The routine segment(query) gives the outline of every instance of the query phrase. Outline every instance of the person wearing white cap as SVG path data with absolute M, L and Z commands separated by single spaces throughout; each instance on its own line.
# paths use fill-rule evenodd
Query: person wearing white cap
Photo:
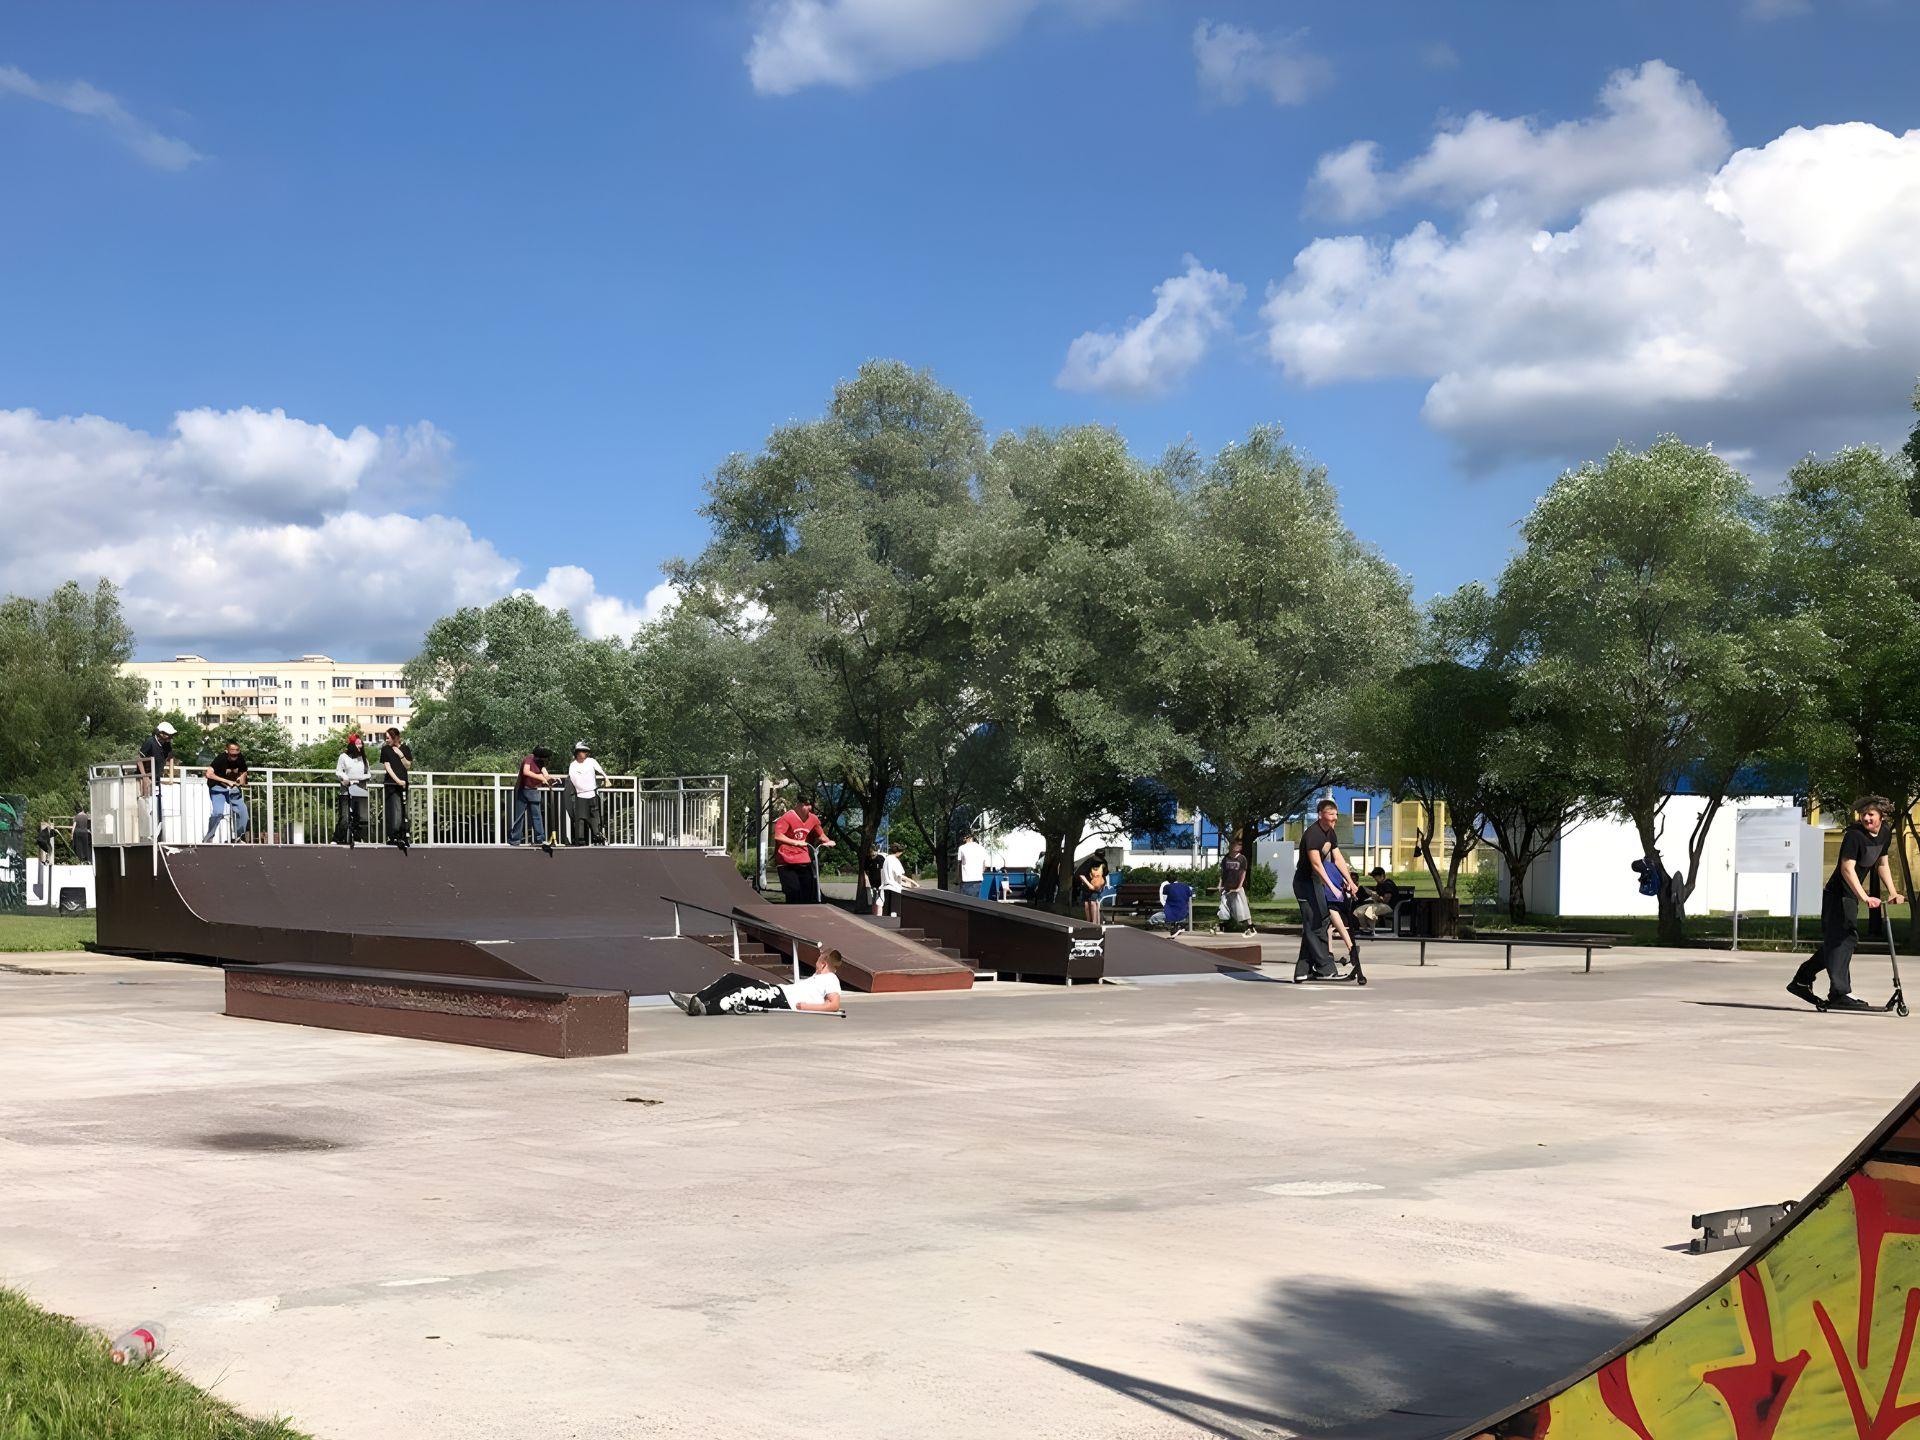
M 608 777 L 585 741 L 575 742 L 572 759 L 568 766 L 568 794 L 564 799 L 568 820 L 568 845 L 607 844 L 600 802 L 600 785 Z
M 144 803 L 142 809 L 148 814 L 153 839 L 156 843 L 164 841 L 164 807 L 161 788 L 170 771 L 178 774 L 172 746 L 175 727 L 163 719 L 140 747 L 136 764 L 140 794 L 143 802 L 150 801 L 150 807 Z

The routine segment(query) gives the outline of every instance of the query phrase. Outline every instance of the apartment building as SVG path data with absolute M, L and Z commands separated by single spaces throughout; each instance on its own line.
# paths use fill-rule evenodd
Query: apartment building
M 185 653 L 166 661 L 129 661 L 122 670 L 146 682 L 148 707 L 158 711 L 177 710 L 206 724 L 235 712 L 277 719 L 297 744 L 306 744 L 349 725 L 369 732 L 397 724 L 406 728 L 413 707 L 399 663 L 338 661 L 317 653 L 280 661 L 221 662 Z

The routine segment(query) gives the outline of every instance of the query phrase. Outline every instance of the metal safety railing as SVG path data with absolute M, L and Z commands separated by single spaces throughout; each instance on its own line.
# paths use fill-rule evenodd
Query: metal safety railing
M 728 841 L 728 777 L 605 777 L 590 800 L 561 785 L 516 799 L 516 774 L 415 771 L 397 806 L 388 804 L 391 787 L 377 782 L 366 784 L 366 797 L 343 807 L 343 787 L 332 770 L 252 769 L 237 798 L 206 778 L 203 767 L 184 766 L 151 785 L 131 764 L 94 766 L 88 775 L 95 848 L 147 844 L 157 838 L 169 846 L 209 843 L 295 844 L 345 843 L 347 823 L 353 820 L 358 842 L 379 844 L 399 835 L 401 824 L 409 844 L 483 846 L 548 839 L 556 843 L 675 849 L 725 849 Z

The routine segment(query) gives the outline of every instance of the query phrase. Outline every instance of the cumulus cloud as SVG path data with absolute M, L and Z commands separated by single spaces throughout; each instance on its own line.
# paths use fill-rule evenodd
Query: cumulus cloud
M 1722 161 L 1732 149 L 1726 123 L 1693 83 L 1660 60 L 1612 74 L 1599 95 L 1599 115 L 1542 128 L 1531 118 L 1501 118 L 1477 111 L 1438 132 L 1422 154 L 1399 169 L 1382 168 L 1377 144 L 1364 140 L 1320 159 L 1309 194 L 1316 208 L 1344 220 L 1363 218 L 1419 201 L 1457 210 L 1473 207 L 1482 222 L 1536 225 L 1587 202 L 1633 186 L 1656 186 L 1694 175 Z
M 1120 332 L 1088 331 L 1073 341 L 1055 383 L 1065 389 L 1141 399 L 1163 395 L 1181 383 L 1205 355 L 1215 337 L 1229 329 L 1231 314 L 1244 297 L 1244 287 L 1230 281 L 1223 272 L 1205 268 L 1193 255 L 1187 255 L 1184 271 L 1156 286 L 1154 311 Z
M 1305 47 L 1305 31 L 1289 35 L 1261 34 L 1230 23 L 1213 23 L 1202 19 L 1191 36 L 1199 84 L 1204 95 L 1222 104 L 1238 104 L 1255 93 L 1265 93 L 1276 106 L 1300 105 L 1332 84 L 1332 63 Z
M 1610 80 L 1599 118 L 1543 132 L 1524 122 L 1486 121 L 1477 128 L 1506 142 L 1445 154 L 1445 161 L 1384 178 L 1399 192 L 1441 200 L 1464 215 L 1453 227 L 1423 219 L 1391 241 L 1351 235 L 1318 239 L 1301 251 L 1262 309 L 1270 352 L 1289 375 L 1309 384 L 1390 376 L 1428 379 L 1423 416 L 1478 465 L 1524 456 L 1584 454 L 1666 430 L 1750 453 L 1762 473 L 1776 472 L 1806 451 L 1861 439 L 1893 440 L 1906 419 L 1902 401 L 1920 364 L 1920 268 L 1911 237 L 1920 231 L 1920 130 L 1897 135 L 1863 122 L 1791 129 L 1768 144 L 1704 163 L 1723 127 L 1664 65 Z M 1515 223 L 1502 195 L 1536 210 L 1580 198 L 1579 210 L 1557 229 Z M 1594 149 L 1602 132 L 1641 157 L 1629 170 Z M 1580 180 L 1551 179 L 1540 162 L 1556 154 Z M 1660 112 L 1676 123 L 1657 143 L 1647 122 Z M 1694 173 L 1678 173 L 1673 150 L 1696 157 Z
M 127 109 L 119 99 L 85 81 L 41 81 L 15 66 L 0 66 L 0 94 L 9 94 L 48 105 L 99 122 L 123 145 L 146 163 L 162 170 L 180 171 L 205 157 L 184 140 L 166 135 Z
M 97 416 L 43 417 L 30 409 L 0 412 L 0 592 L 39 593 L 68 578 L 106 577 L 119 586 L 142 648 L 244 651 L 251 657 L 319 650 L 345 655 L 409 656 L 430 621 L 459 606 L 488 603 L 512 589 L 522 567 L 456 517 L 404 514 L 392 500 L 435 482 L 451 463 L 451 440 L 428 423 L 378 433 L 360 426 L 345 435 L 276 410 L 180 411 L 168 433 L 154 434 Z M 581 605 L 575 616 L 586 628 L 624 634 L 663 603 L 657 588 L 638 608 L 600 593 L 587 571 L 550 571 L 546 583 Z
M 600 594 L 593 574 L 577 565 L 551 566 L 541 584 L 525 592 L 551 610 L 566 610 L 581 630 L 591 638 L 631 639 L 637 632 L 664 616 L 679 601 L 679 589 L 665 580 L 651 588 L 636 606 L 618 597 Z
M 765 7 L 745 59 L 755 91 L 767 95 L 787 95 L 817 84 L 853 89 L 906 72 L 976 58 L 1008 40 L 1038 11 L 1053 10 L 1095 21 L 1123 7 L 1127 0 L 774 0 Z

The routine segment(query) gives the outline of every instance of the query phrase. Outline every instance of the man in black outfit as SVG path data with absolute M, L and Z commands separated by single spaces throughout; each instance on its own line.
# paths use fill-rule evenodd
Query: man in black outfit
M 384 781 L 384 814 L 386 842 L 404 850 L 410 849 L 410 824 L 408 802 L 411 769 L 413 761 L 410 746 L 404 743 L 399 727 L 389 727 L 379 755 Z
M 1823 889 L 1820 946 L 1800 967 L 1786 989 L 1800 999 L 1832 1009 L 1867 1010 L 1873 1007 L 1851 995 L 1850 962 L 1858 940 L 1857 915 L 1862 902 L 1872 911 L 1883 910 L 1882 893 L 1894 904 L 1904 903 L 1906 898 L 1895 890 L 1887 855 L 1894 830 L 1888 816 L 1890 802 L 1880 796 L 1867 796 L 1855 802 L 1856 822 L 1844 833 L 1836 868 Z M 1816 997 L 1811 982 L 1824 968 L 1829 978 L 1829 993 L 1823 1001 Z M 1868 893 L 1862 878 L 1870 872 L 1879 894 Z
M 1358 892 L 1340 854 L 1335 826 L 1340 806 L 1328 797 L 1316 806 L 1316 820 L 1305 828 L 1299 844 L 1293 892 L 1300 905 L 1302 932 L 1300 952 L 1294 978 L 1333 978 L 1338 972 L 1329 944 L 1330 888 L 1342 888 L 1349 899 Z

